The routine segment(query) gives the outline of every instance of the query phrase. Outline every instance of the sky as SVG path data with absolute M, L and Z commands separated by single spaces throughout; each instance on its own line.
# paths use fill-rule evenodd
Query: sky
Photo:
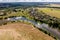
M 0 0 L 0 2 L 60 2 L 60 0 Z

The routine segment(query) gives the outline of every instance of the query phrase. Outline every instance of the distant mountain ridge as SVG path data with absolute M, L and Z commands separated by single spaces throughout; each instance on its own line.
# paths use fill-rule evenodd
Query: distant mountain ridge
M 55 4 L 60 4 L 60 2 L 13 2 L 9 3 L 0 3 L 0 7 L 11 7 L 22 6 L 32 6 L 43 5 Z

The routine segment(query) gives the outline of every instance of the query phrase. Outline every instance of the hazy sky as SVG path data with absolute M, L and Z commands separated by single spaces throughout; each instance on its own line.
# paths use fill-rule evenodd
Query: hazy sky
M 0 2 L 60 2 L 60 0 L 0 0 Z

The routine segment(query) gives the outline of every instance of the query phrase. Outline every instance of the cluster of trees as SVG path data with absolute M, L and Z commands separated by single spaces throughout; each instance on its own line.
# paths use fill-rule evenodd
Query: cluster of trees
M 4 25 L 8 23 L 7 21 L 2 21 L 3 20 L 7 19 L 8 18 L 17 17 L 18 16 L 22 16 L 26 17 L 30 19 L 33 19 L 33 17 L 31 17 L 28 13 L 28 12 L 27 8 L 23 9 L 25 8 L 21 8 L 17 9 L 5 9 L 3 13 L 7 15 L 0 16 L 0 19 L 2 22 L 0 22 L 0 25 L 4 24 Z M 14 22 L 16 21 L 12 21 L 12 23 Z M 9 15 L 12 14 L 14 15 Z
M 29 8 L 27 7 L 18 7 L 14 8 L 11 8 L 3 9 L 4 11 L 2 15 L 4 16 L 0 16 L 0 19 L 3 19 L 1 20 L 6 19 L 12 17 L 16 16 L 14 17 L 20 16 L 24 16 L 30 19 L 33 19 L 33 17 L 32 17 L 28 14 Z M 28 9 L 28 10 L 27 11 L 27 9 Z
M 31 11 L 29 12 L 32 17 L 33 15 L 34 19 L 34 20 L 39 21 L 42 23 L 50 24 L 48 25 L 51 27 L 60 29 L 60 19 L 55 17 L 50 16 L 46 14 L 42 11 L 41 12 L 37 12 L 35 9 L 35 12 L 32 8 L 33 11 L 29 10 Z

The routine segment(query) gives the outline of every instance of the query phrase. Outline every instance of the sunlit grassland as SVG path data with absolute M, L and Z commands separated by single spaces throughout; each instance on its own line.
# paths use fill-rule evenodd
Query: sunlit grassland
M 41 11 L 48 15 L 55 17 L 60 18 L 60 10 L 59 9 L 49 8 L 38 8 L 38 12 L 42 12 Z

